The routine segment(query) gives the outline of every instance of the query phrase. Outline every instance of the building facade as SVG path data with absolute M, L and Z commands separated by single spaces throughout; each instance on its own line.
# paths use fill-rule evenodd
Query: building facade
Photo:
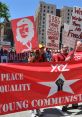
M 48 4 L 42 1 L 40 1 L 39 5 L 36 11 L 35 16 L 36 28 L 37 30 L 39 43 L 45 45 L 46 43 L 46 14 L 49 13 L 55 15 L 56 15 L 56 5 L 50 4 Z
M 56 9 L 56 5 L 52 4 L 49 4 L 42 1 L 40 1 L 39 5 L 36 11 L 35 16 L 36 27 L 38 36 L 39 43 L 43 44 L 44 46 L 46 43 L 46 14 L 48 13 L 61 17 L 61 25 L 60 40 L 60 47 L 62 43 L 63 38 L 62 40 L 62 32 L 64 27 L 64 23 L 69 24 L 70 23 L 71 15 L 72 17 L 73 7 L 64 6 L 62 9 Z
M 73 7 L 64 6 L 61 10 L 61 13 L 60 14 L 62 26 L 65 24 L 63 23 L 69 24 L 70 23 L 71 15 L 72 17 Z
M 73 10 L 73 7 L 64 6 L 61 10 L 60 14 L 61 20 L 61 36 L 60 41 L 61 39 L 61 45 L 66 45 L 70 47 L 70 40 L 68 40 L 67 33 L 68 32 L 64 32 L 64 23 L 68 25 L 70 24 L 72 14 Z

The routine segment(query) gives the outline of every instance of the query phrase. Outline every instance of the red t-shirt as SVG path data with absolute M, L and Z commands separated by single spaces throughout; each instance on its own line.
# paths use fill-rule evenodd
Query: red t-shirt
M 73 56 L 72 59 L 73 60 L 77 61 L 82 60 L 82 51 L 78 51 L 74 52 L 72 50 L 71 53 L 70 51 L 67 57 L 71 56 L 73 53 L 75 54 Z
M 54 55 L 53 56 L 53 61 L 57 61 L 55 62 L 61 61 L 65 61 L 65 59 L 67 55 L 68 54 L 58 53 Z

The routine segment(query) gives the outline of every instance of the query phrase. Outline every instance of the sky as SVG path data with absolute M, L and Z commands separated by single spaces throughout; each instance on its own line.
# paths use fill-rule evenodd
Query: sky
M 0 2 L 6 3 L 8 7 L 10 12 L 10 17 L 11 15 L 10 20 L 14 19 L 19 18 L 20 18 L 28 16 L 34 16 L 35 14 L 35 12 L 39 4 L 40 0 L 0 0 Z M 82 0 L 42 0 L 47 3 L 55 4 L 57 8 L 61 9 L 63 6 L 73 6 L 71 7 L 76 6 L 82 7 Z

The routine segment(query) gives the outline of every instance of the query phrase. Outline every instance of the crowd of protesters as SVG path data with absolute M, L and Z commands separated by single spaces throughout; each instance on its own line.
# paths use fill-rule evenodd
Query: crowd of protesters
M 62 46 L 63 47 L 59 50 L 54 50 L 47 48 L 46 48 L 43 46 L 41 44 L 38 50 L 28 51 L 30 52 L 19 53 L 15 53 L 17 52 L 11 49 L 10 51 L 5 50 L 4 51 L 2 47 L 0 50 L 0 62 L 3 63 L 7 62 L 10 63 L 21 63 L 19 62 L 29 63 L 44 62 L 51 62 L 66 61 L 74 60 L 75 61 L 82 60 L 82 41 L 80 40 L 81 41 L 77 41 L 74 49 L 75 50 L 69 51 L 69 47 L 65 46 L 66 45 Z M 65 111 L 67 110 L 68 106 L 69 105 L 64 105 L 66 106 L 63 106 L 62 110 Z M 38 112 L 35 112 L 39 115 L 41 113 L 39 109 L 35 110 Z M 74 108 L 78 107 L 78 104 L 73 104 L 72 107 L 76 107 Z
M 45 46 L 40 45 L 39 49 L 37 50 L 30 51 L 21 53 L 16 53 L 16 51 L 12 49 L 10 51 L 4 50 L 2 47 L 0 50 L 0 62 L 2 63 L 6 63 L 6 62 L 10 63 L 14 63 L 27 62 L 27 63 L 32 62 L 49 62 L 54 61 L 52 62 L 64 61 L 66 57 L 68 54 L 68 47 L 66 46 L 64 46 L 60 49 L 62 50 L 54 50 L 47 48 L 43 47 Z
M 2 48 L 0 50 L 0 62 L 2 63 L 6 63 L 6 62 L 10 63 L 14 63 L 25 62 L 25 61 L 28 62 L 25 60 L 28 60 L 28 53 L 27 52 L 23 53 L 16 53 L 16 51 L 12 49 L 10 50 L 9 51 Z

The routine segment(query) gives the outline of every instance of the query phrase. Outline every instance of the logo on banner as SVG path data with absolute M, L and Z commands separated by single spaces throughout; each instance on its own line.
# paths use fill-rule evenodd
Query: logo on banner
M 65 64 L 67 65 L 59 64 L 61 65 L 57 64 L 54 66 L 55 65 L 51 65 L 52 68 L 51 71 L 52 72 L 56 71 L 54 72 L 63 71 L 61 72 L 65 71 L 67 71 L 71 70 L 66 67 L 69 65 Z
M 22 19 L 17 22 L 17 27 L 16 31 L 17 35 L 16 37 L 17 41 L 21 42 L 23 45 L 27 46 L 28 50 L 31 50 L 32 48 L 32 46 L 31 41 L 34 36 L 34 27 L 32 21 L 26 18 Z
M 59 91 L 62 91 L 74 94 L 74 92 L 70 86 L 72 84 L 78 81 L 79 80 L 81 79 L 67 80 L 66 80 L 62 73 L 58 76 L 57 80 L 49 82 L 38 82 L 38 84 L 39 84 L 50 87 L 50 90 L 47 97 L 49 97 L 53 95 Z

